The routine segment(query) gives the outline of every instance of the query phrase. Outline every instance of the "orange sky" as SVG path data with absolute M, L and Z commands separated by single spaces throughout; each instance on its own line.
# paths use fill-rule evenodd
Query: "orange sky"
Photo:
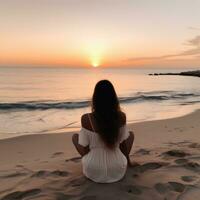
M 35 1 L 29 0 L 7 0 L 0 2 L 0 66 L 51 66 L 84 67 L 98 66 L 107 67 L 200 67 L 200 14 L 199 9 L 200 5 L 200 1 L 178 0 L 161 1 L 157 0 L 152 1 L 146 0 L 83 0 L 39 0 Z

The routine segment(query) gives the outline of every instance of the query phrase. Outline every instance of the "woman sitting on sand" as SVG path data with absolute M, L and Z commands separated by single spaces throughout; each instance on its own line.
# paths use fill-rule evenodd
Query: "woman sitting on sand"
M 124 177 L 127 168 L 127 164 L 130 165 L 129 154 L 133 144 L 134 138 L 133 132 L 128 132 L 126 124 L 126 115 L 120 109 L 119 101 L 114 88 L 111 82 L 107 80 L 101 80 L 96 84 L 92 100 L 92 112 L 85 114 L 81 117 L 81 121 L 82 127 L 79 134 L 74 134 L 72 138 L 73 143 L 78 151 L 82 157 L 83 172 L 85 176 L 92 180 L 96 182 L 103 183 L 109 183 L 118 181 Z

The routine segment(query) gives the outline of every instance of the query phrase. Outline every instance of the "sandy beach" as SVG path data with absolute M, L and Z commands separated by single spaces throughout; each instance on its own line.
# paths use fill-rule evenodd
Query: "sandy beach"
M 0 200 L 200 200 L 200 10 L 200 0 L 170 0 L 166 1 L 132 0 L 6 0 L 0 0 L 0 25 L 1 31 L 0 44 Z M 132 132 L 128 134 L 127 128 Z
M 85 178 L 82 173 L 81 166 L 81 159 L 73 147 L 71 141 L 71 137 L 73 133 L 58 133 L 22 136 L 14 138 L 1 140 L 0 145 L 0 200 L 26 200 L 30 199 L 45 200 L 65 200 L 70 199 L 74 200 L 115 199 L 132 199 L 165 200 L 169 199 L 190 200 L 198 199 L 200 194 L 200 128 L 200 109 L 186 116 L 170 119 L 144 122 L 129 124 L 129 128 L 135 132 L 135 142 L 131 154 L 131 160 L 136 162 L 140 165 L 132 168 L 128 168 L 126 175 L 121 181 L 111 184 L 97 184 Z

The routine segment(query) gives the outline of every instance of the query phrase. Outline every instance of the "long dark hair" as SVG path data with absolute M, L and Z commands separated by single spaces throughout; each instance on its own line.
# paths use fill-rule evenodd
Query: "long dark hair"
M 116 142 L 118 139 L 120 124 L 120 108 L 118 98 L 114 88 L 111 82 L 107 80 L 101 80 L 96 84 L 93 95 L 92 100 L 92 111 L 94 115 L 95 120 L 97 129 L 100 136 L 107 147 L 112 148 L 114 147 Z

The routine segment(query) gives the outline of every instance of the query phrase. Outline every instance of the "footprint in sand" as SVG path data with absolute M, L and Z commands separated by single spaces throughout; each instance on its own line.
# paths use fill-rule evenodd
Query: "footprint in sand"
M 148 170 L 154 170 L 162 167 L 168 165 L 168 163 L 162 162 L 148 162 L 150 163 L 146 163 L 142 165 L 137 165 L 139 166 L 134 167 L 134 172 L 138 173 L 136 172 L 138 172 L 142 173 Z
M 190 148 L 200 148 L 200 144 L 196 143 L 193 143 L 188 146 Z
M 189 162 L 187 159 L 176 159 L 175 162 L 177 164 L 181 164 L 179 165 L 185 164 Z
M 82 157 L 73 157 L 75 158 L 71 158 L 64 161 L 66 162 L 70 162 L 68 161 L 76 162 L 80 162 L 81 158 Z
M 126 185 L 125 188 L 125 190 L 129 193 L 136 195 L 141 195 L 143 191 L 144 187 L 140 186 L 135 186 L 137 185 L 133 186 L 135 185 Z
M 39 170 L 41 171 L 38 171 L 31 175 L 31 177 L 37 177 L 41 178 L 46 177 L 49 172 L 44 170 Z
M 189 170 L 196 172 L 200 172 L 200 165 L 196 162 L 191 162 L 187 159 L 179 159 L 175 160 L 176 163 Z
M 41 170 L 36 172 L 30 177 L 33 177 L 44 178 L 48 176 L 52 176 L 53 175 L 54 176 L 65 177 L 69 175 L 69 173 L 70 172 L 57 170 L 50 172 L 51 171 Z
M 15 172 L 17 173 L 13 173 L 0 176 L 2 178 L 13 178 L 21 176 L 25 176 L 28 174 L 24 172 Z
M 135 154 L 143 155 L 147 155 L 150 154 L 150 150 L 144 149 L 142 148 L 135 152 Z
M 20 165 L 16 165 L 16 167 L 20 168 L 24 168 L 24 166 L 19 164 Z
M 67 183 L 67 185 L 71 185 L 72 187 L 76 187 L 84 185 L 87 181 L 88 180 L 84 177 L 80 177 L 82 178 L 75 179 L 71 181 L 69 182 L 71 183 Z
M 56 193 L 55 197 L 56 195 L 55 200 L 68 200 L 75 197 L 75 195 L 70 195 L 59 192 L 60 193 Z
M 163 155 L 165 155 L 175 157 L 184 157 L 190 154 L 183 152 L 185 151 L 179 150 L 169 150 L 171 151 L 164 152 Z
M 50 157 L 52 158 L 57 157 L 64 154 L 64 152 L 56 152 Z
M 197 178 L 196 176 L 182 176 L 181 179 L 186 182 L 192 182 L 198 179 Z
M 139 176 L 139 174 L 135 173 L 131 176 L 134 178 L 140 177 Z
M 187 188 L 187 190 L 178 197 L 178 200 L 198 200 L 200 195 L 200 192 L 199 187 L 193 186 L 191 186 Z
M 31 190 L 22 191 L 18 191 L 10 193 L 3 197 L 1 200 L 20 200 L 36 195 L 40 193 L 42 191 L 39 189 L 29 189 Z
M 181 183 L 175 182 L 168 182 L 170 187 L 173 191 L 180 192 L 180 193 L 184 191 L 185 187 L 185 185 Z
M 50 161 L 40 161 L 43 163 L 48 163 Z
M 52 172 L 49 174 L 63 177 L 65 177 L 69 175 L 69 172 L 65 171 L 56 170 Z
M 154 187 L 155 189 L 158 193 L 163 194 L 169 191 L 169 188 L 167 184 L 161 183 L 157 183 L 157 185 L 156 183 Z
M 96 200 L 98 198 L 96 196 L 92 195 L 90 196 L 85 196 L 79 199 L 82 200 Z
M 200 165 L 198 163 L 194 162 L 189 162 L 183 165 L 184 168 L 185 166 L 185 168 L 195 172 L 200 172 Z
M 181 183 L 175 182 L 169 182 L 167 183 L 159 183 L 155 184 L 155 186 L 154 187 L 157 192 L 161 194 L 164 194 L 170 191 L 173 191 L 181 193 L 185 190 L 185 185 Z

